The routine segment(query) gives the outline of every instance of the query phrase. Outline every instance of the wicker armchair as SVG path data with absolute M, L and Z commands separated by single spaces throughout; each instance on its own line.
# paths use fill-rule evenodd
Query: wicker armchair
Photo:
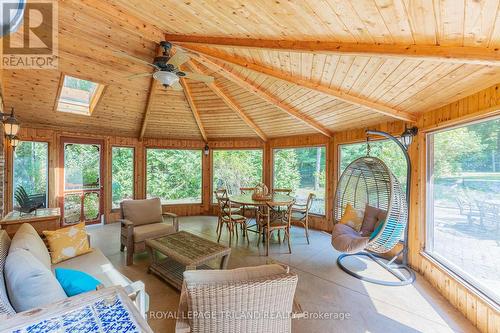
M 278 333 L 291 332 L 291 319 L 300 316 L 300 306 L 293 301 L 298 279 L 296 274 L 289 273 L 287 268 L 276 264 L 262 266 L 239 268 L 231 270 L 201 270 L 184 272 L 184 279 L 179 306 L 178 317 L 176 324 L 176 332 L 191 332 L 230 333 L 235 332 L 258 333 L 267 332 Z M 210 316 L 198 316 L 191 314 L 210 314 Z M 248 317 L 254 314 L 254 318 Z
M 153 199 L 137 200 L 125 200 L 120 203 L 121 211 L 121 240 L 120 251 L 123 251 L 126 246 L 127 250 L 126 266 L 133 264 L 133 254 L 146 251 L 145 242 L 146 239 L 161 237 L 178 231 L 179 227 L 177 215 L 172 213 L 163 213 L 161 203 L 158 197 Z M 171 223 L 164 223 L 168 220 L 171 220 Z
M 307 243 L 310 244 L 308 232 L 309 216 L 309 212 L 311 207 L 316 194 L 310 193 L 307 200 L 305 204 L 295 204 L 292 208 L 292 216 L 291 214 L 292 221 L 300 224 L 304 227 Z

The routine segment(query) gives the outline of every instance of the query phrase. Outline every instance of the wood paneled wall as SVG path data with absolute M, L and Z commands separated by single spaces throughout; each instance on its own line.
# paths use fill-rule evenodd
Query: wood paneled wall
M 409 232 L 410 260 L 411 265 L 436 287 L 438 291 L 458 309 L 482 332 L 500 332 L 500 313 L 498 307 L 465 283 L 458 277 L 424 253 L 426 228 L 426 134 L 435 130 L 479 120 L 500 114 L 500 85 L 496 85 L 435 110 L 432 110 L 421 115 L 418 120 L 419 133 L 417 137 L 417 144 L 413 144 L 410 150 L 413 167 L 413 179 L 412 183 L 410 228 Z

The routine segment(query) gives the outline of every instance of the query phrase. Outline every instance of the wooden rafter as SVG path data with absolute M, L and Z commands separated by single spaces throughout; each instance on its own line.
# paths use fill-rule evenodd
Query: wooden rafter
M 497 48 L 454 46 L 428 45 L 400 45 L 386 44 L 352 43 L 321 41 L 272 40 L 260 39 L 192 36 L 167 34 L 165 38 L 171 42 L 180 43 L 184 45 L 197 45 L 228 46 L 234 48 L 246 48 L 269 49 L 293 52 L 305 52 L 317 54 L 338 54 L 383 57 L 411 58 L 432 61 L 459 63 L 483 65 L 500 66 L 500 50 Z
M 268 76 L 288 82 L 295 85 L 325 94 L 348 103 L 368 108 L 381 114 L 400 120 L 414 122 L 416 121 L 416 115 L 400 110 L 356 96 L 347 93 L 341 90 L 328 87 L 303 78 L 279 71 L 273 68 L 249 62 L 244 58 L 236 56 L 231 56 L 224 52 L 209 48 L 186 44 L 180 44 L 180 46 L 188 50 L 204 55 L 232 64 L 246 68 Z
M 202 123 L 201 120 L 198 110 L 194 102 L 192 95 L 191 90 L 187 84 L 184 79 L 180 78 L 180 83 L 183 89 L 184 94 L 191 110 L 192 112 L 202 137 L 205 142 L 208 142 L 206 132 Z
M 202 56 L 195 56 L 195 59 L 237 85 L 258 96 L 269 103 L 285 112 L 296 119 L 304 123 L 308 126 L 325 135 L 331 138 L 332 134 L 326 127 L 305 115 L 295 108 L 283 102 L 273 95 L 261 89 L 254 84 L 233 71 Z
M 374 102 L 352 95 L 346 93 L 340 90 L 321 85 L 299 77 L 295 76 L 264 66 L 258 64 L 250 63 L 245 59 L 241 57 L 230 56 L 223 52 L 204 47 L 182 45 L 182 47 L 219 60 L 246 68 L 274 78 L 286 81 L 293 84 L 325 94 L 348 103 L 368 108 L 385 115 L 401 120 L 415 122 L 416 116 L 408 112 L 397 110 L 388 106 Z
M 210 90 L 212 90 L 217 96 L 223 100 L 225 104 L 235 112 L 263 141 L 267 141 L 267 137 L 261 129 L 257 126 L 253 120 L 249 118 L 239 105 L 230 97 L 221 90 L 216 83 L 212 82 L 213 83 L 206 83 Z M 191 61 L 186 64 L 194 71 L 202 74 L 206 74 L 204 71 Z
M 148 97 L 145 110 L 144 113 L 140 132 L 139 136 L 139 140 L 143 138 L 146 130 L 148 119 L 151 111 L 152 105 L 155 95 L 155 90 L 157 85 L 156 82 L 157 82 L 152 76 L 150 84 Z

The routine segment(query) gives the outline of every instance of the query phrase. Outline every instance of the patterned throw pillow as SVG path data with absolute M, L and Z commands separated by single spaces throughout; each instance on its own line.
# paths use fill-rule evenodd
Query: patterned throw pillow
M 43 231 L 43 233 L 46 237 L 48 242 L 50 251 L 52 264 L 55 264 L 68 259 L 91 252 L 92 250 L 89 245 L 84 221 L 81 223 L 54 231 Z
M 363 222 L 364 212 L 360 210 L 356 209 L 355 209 L 350 205 L 352 204 L 347 204 L 347 205 L 339 223 L 344 224 L 352 228 L 358 232 L 360 231 Z

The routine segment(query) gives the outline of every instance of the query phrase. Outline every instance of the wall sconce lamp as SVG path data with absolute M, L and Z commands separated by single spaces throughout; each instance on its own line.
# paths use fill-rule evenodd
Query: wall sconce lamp
M 405 130 L 404 131 L 401 135 L 401 142 L 407 150 L 413 141 L 414 136 L 416 136 L 418 132 L 418 128 L 417 127 L 413 127 L 409 128 L 405 126 Z
M 18 145 L 19 141 L 17 137 L 20 128 L 20 124 L 19 122 L 14 115 L 14 109 L 12 106 L 11 113 L 9 114 L 0 112 L 0 114 L 4 128 L 5 136 L 9 139 L 12 146 L 14 148 Z
M 206 156 L 210 155 L 209 154 L 210 149 L 208 143 L 206 143 L 204 149 L 204 155 Z

